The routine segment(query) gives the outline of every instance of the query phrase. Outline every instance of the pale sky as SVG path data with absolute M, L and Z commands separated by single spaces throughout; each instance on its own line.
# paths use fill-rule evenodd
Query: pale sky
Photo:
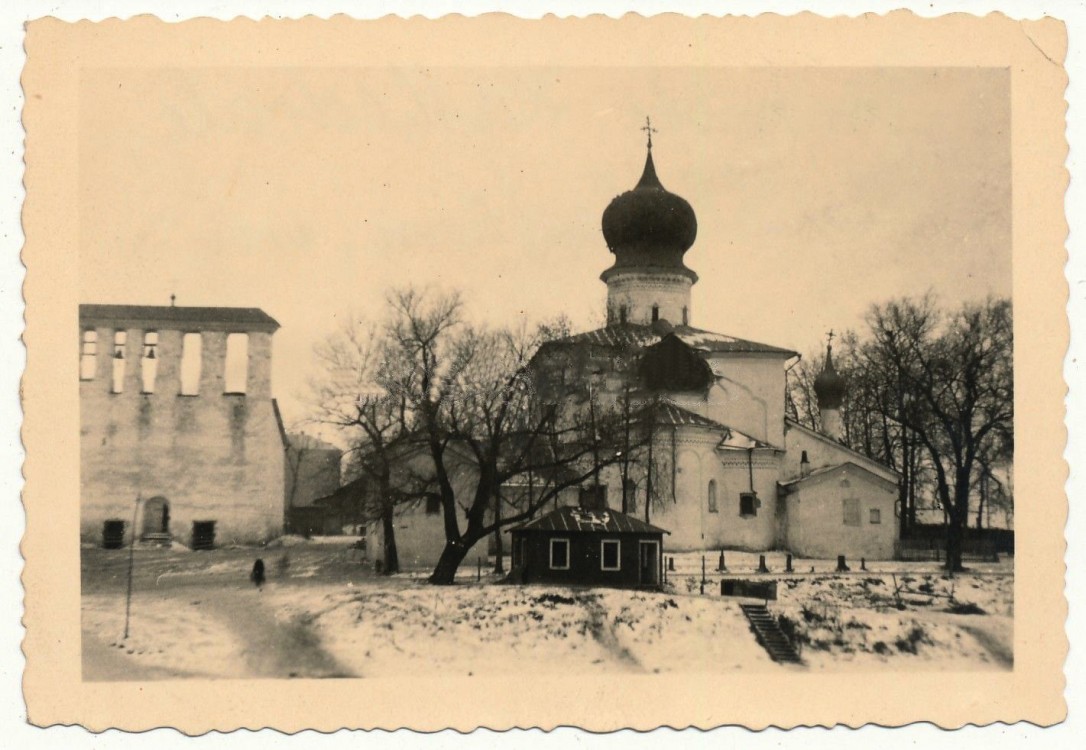
M 312 369 L 312 346 L 348 315 L 379 316 L 388 287 L 412 284 L 462 289 L 472 318 L 495 324 L 567 313 L 582 329 L 603 321 L 605 286 L 597 277 L 611 262 L 599 224 L 608 201 L 637 183 L 644 161 L 644 117 L 652 115 L 657 172 L 665 187 L 689 200 L 698 217 L 698 237 L 685 262 L 702 277 L 693 290 L 692 325 L 810 353 L 828 330 L 859 326 L 870 303 L 933 289 L 947 303 L 1011 293 L 1011 181 L 1009 75 L 1004 69 L 943 68 L 532 68 L 269 68 L 97 70 L 84 74 L 80 103 L 80 302 L 167 305 L 173 292 L 181 305 L 262 307 L 283 325 L 275 338 L 273 388 L 289 425 L 305 415 L 300 398 Z

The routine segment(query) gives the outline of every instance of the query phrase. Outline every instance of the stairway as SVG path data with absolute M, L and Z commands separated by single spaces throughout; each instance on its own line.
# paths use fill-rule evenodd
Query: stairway
M 780 629 L 776 621 L 769 613 L 765 605 L 761 604 L 740 604 L 741 608 L 750 623 L 758 641 L 775 662 L 782 663 L 802 664 L 800 657 L 791 643 Z

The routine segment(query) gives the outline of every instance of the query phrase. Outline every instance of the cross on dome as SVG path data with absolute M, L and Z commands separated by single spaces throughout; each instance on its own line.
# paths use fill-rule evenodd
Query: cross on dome
M 651 126 L 651 121 L 649 116 L 646 116 L 646 123 L 644 127 L 639 128 L 647 133 L 647 147 L 650 152 L 652 148 L 652 134 L 659 131 Z

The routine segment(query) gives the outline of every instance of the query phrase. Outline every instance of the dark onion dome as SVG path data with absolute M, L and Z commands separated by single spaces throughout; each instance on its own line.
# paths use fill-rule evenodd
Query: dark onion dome
M 697 223 L 694 211 L 686 200 L 666 190 L 657 177 L 650 147 L 642 176 L 635 188 L 616 197 L 604 211 L 602 219 L 603 234 L 609 249 L 616 257 L 615 264 L 601 275 L 604 281 L 612 274 L 621 269 L 637 269 L 679 272 L 696 281 L 697 275 L 683 265 L 682 256 L 694 243 L 697 233 Z
M 827 353 L 824 367 L 814 381 L 813 386 L 820 409 L 838 409 L 841 405 L 846 392 L 846 384 L 844 378 L 836 372 L 832 359 L 832 347 L 827 345 Z

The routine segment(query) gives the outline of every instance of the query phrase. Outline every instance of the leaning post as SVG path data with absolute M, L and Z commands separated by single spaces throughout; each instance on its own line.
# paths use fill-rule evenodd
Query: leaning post
M 141 500 L 138 494 L 133 513 L 133 518 L 131 530 L 130 551 L 128 564 L 124 635 L 123 639 L 127 639 L 129 635 L 130 611 L 131 598 L 132 594 L 134 559 L 134 548 L 136 536 L 136 527 L 138 512 Z

